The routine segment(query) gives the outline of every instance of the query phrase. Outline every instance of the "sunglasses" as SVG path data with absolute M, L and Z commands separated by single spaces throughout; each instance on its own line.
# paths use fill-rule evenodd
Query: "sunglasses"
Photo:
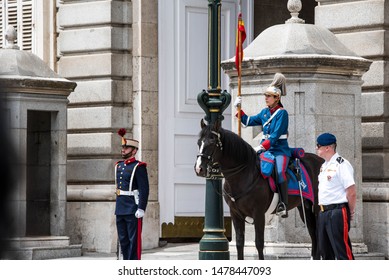
M 321 149 L 319 148 L 324 147 L 322 145 L 318 144 L 316 145 L 317 149 Z

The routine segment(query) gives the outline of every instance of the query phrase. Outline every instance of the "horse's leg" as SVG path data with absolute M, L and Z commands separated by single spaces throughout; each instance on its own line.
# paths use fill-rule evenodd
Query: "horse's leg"
M 234 226 L 236 238 L 237 258 L 239 260 L 243 260 L 244 258 L 244 253 L 245 233 L 245 222 L 241 217 L 237 216 L 231 210 L 231 218 Z
M 305 208 L 306 219 L 307 225 L 306 223 L 311 240 L 312 244 L 311 253 L 312 258 L 316 260 L 320 258 L 319 254 L 317 238 L 316 227 L 317 222 L 315 214 L 312 210 L 312 205 L 311 203 L 304 200 Z M 304 223 L 304 214 L 302 210 L 302 205 L 298 206 L 299 213 L 302 220 Z
M 256 217 L 254 222 L 255 230 L 255 242 L 256 248 L 258 252 L 258 256 L 259 260 L 264 260 L 264 256 L 263 252 L 264 246 L 264 240 L 265 220 L 265 215 L 263 214 L 261 214 Z

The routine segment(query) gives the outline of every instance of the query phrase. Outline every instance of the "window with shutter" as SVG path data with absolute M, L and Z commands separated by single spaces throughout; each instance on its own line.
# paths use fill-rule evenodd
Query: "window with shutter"
M 17 31 L 17 43 L 21 50 L 31 51 L 33 47 L 33 4 L 34 0 L 0 0 L 1 17 L 0 30 L 1 37 L 0 46 L 4 46 L 6 42 L 4 37 L 7 26 L 11 25 L 14 26 Z
M 22 10 L 22 14 L 21 12 L 22 18 L 18 21 L 21 25 L 19 31 L 18 38 L 22 38 L 20 46 L 22 50 L 27 50 L 31 51 L 33 46 L 32 47 L 33 39 L 32 41 L 33 24 L 32 9 L 33 3 L 32 5 L 32 0 L 26 1 L 28 0 L 23 0 L 21 8 Z

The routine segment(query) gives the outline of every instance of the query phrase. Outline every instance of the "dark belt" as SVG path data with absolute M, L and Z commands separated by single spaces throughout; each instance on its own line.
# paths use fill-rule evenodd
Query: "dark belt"
M 323 205 L 319 205 L 320 207 L 321 212 L 322 212 L 335 209 L 340 209 L 344 207 L 348 206 L 348 203 L 340 203 L 342 204 L 337 204 Z

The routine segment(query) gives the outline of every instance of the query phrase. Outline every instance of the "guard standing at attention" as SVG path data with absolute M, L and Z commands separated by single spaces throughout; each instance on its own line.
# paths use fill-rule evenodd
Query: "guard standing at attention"
M 319 175 L 319 190 L 318 197 L 320 210 L 318 220 L 318 237 L 320 254 L 322 259 L 329 260 L 353 260 L 352 245 L 349 237 L 350 221 L 354 218 L 356 205 L 356 189 L 353 168 L 350 163 L 336 152 L 336 138 L 333 134 L 327 133 L 323 133 L 317 139 L 317 155 L 326 160 L 321 167 Z
M 116 207 L 115 211 L 118 236 L 124 260 L 140 260 L 142 247 L 141 239 L 142 227 L 142 219 L 145 213 L 148 200 L 149 190 L 148 173 L 147 175 L 146 163 L 136 160 L 135 157 L 139 147 L 139 141 L 132 139 L 125 139 L 126 130 L 122 128 L 117 132 L 122 138 L 121 144 L 122 144 L 121 152 L 122 160 L 116 163 L 115 168 L 116 194 Z

